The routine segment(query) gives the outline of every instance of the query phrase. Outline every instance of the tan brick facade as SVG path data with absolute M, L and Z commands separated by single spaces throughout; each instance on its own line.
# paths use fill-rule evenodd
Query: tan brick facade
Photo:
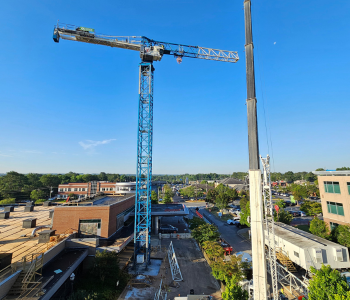
M 341 225 L 350 225 L 350 197 L 347 183 L 350 182 L 350 176 L 322 176 L 318 175 L 318 181 L 320 193 L 322 209 L 324 221 L 330 224 L 330 222 L 335 223 Z M 343 205 L 344 216 L 333 213 L 328 212 L 327 202 L 338 203 Z M 339 182 L 340 193 L 332 193 L 326 192 L 324 182 Z
M 82 206 L 59 206 L 55 207 L 54 213 L 53 224 L 53 229 L 56 230 L 56 233 L 61 233 L 69 229 L 72 229 L 78 231 L 79 229 L 79 220 L 96 219 L 101 219 L 101 238 L 107 238 L 116 232 L 116 221 L 117 215 L 123 212 L 135 204 L 135 196 L 130 196 L 130 198 L 124 200 L 111 205 Z

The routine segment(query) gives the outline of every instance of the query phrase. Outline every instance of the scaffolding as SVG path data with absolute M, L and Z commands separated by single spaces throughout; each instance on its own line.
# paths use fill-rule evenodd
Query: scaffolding
M 263 188 L 264 212 L 264 219 L 268 244 L 266 251 L 269 267 L 268 267 L 271 277 L 273 300 L 279 300 L 278 289 L 278 284 L 276 259 L 275 244 L 274 221 L 273 208 L 271 188 L 270 169 L 270 158 L 268 154 L 266 158 L 260 157 L 263 167 Z

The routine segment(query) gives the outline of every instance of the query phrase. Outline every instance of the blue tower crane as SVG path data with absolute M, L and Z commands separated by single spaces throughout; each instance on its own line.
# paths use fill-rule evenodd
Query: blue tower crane
M 137 160 L 136 183 L 135 210 L 135 217 L 134 240 L 135 247 L 134 256 L 134 266 L 138 256 L 146 260 L 146 265 L 150 263 L 151 206 L 152 162 L 153 120 L 153 88 L 154 72 L 153 61 L 161 61 L 163 55 L 173 55 L 179 64 L 184 56 L 185 57 L 234 63 L 238 61 L 238 52 L 194 46 L 155 41 L 146 37 L 130 36 L 113 36 L 100 34 L 96 34 L 94 29 L 85 27 L 80 27 L 67 24 L 58 23 L 54 28 L 53 36 L 53 40 L 58 43 L 60 38 L 70 40 L 138 51 L 140 54 L 141 62 L 139 65 L 139 96 L 138 119 Z

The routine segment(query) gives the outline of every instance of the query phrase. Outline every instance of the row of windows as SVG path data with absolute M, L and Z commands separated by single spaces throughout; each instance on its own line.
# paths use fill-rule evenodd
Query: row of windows
M 74 191 L 84 191 L 88 190 L 85 188 L 59 188 L 58 191 L 60 192 L 64 192 L 69 191 L 67 192 Z
M 324 182 L 325 192 L 328 193 L 334 193 L 341 194 L 339 182 L 334 182 L 326 181 Z M 350 196 L 350 182 L 347 182 L 348 193 Z
M 339 215 L 344 216 L 344 211 L 343 204 L 334 202 L 328 202 L 327 200 L 327 208 L 329 213 L 335 214 Z

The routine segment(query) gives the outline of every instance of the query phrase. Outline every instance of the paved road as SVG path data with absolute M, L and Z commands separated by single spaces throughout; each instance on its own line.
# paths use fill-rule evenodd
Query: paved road
M 217 219 L 212 215 L 204 209 L 200 209 L 199 212 L 201 213 L 205 213 L 208 217 L 209 215 L 210 220 L 216 224 L 221 235 L 235 250 L 236 252 L 240 252 L 243 251 L 248 253 L 251 254 L 251 244 L 243 239 L 239 236 L 237 235 L 237 231 L 239 230 L 236 226 L 230 225 L 227 224 Z M 194 214 L 194 213 L 191 209 L 191 213 Z

